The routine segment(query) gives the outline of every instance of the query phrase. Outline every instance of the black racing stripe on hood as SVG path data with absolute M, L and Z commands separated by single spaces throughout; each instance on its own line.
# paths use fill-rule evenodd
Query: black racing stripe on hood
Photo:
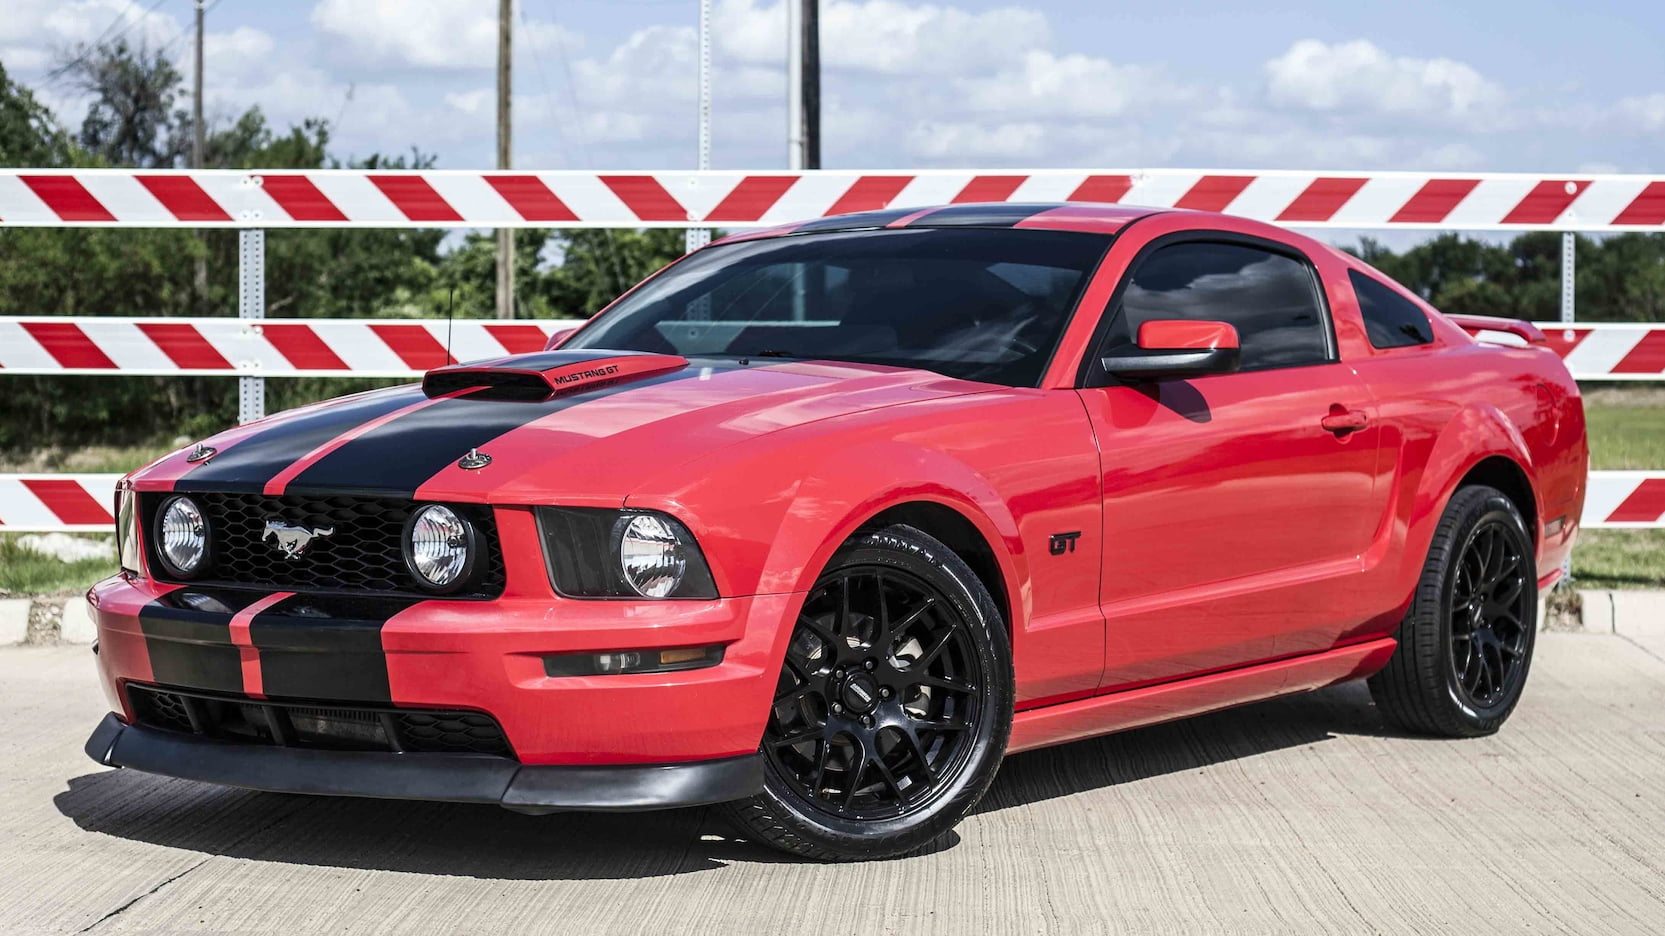
M 1040 213 L 1058 208 L 1056 204 L 1003 203 L 999 204 L 973 204 L 949 206 L 931 211 L 908 223 L 906 227 L 1011 227 Z
M 357 426 L 425 399 L 420 389 L 413 388 L 405 392 L 376 395 L 365 399 L 349 401 L 283 421 L 230 447 L 195 467 L 174 483 L 174 491 L 215 491 L 262 493 L 266 483 L 300 458 Z
M 270 698 L 390 703 L 391 699 L 387 662 L 381 640 L 381 629 L 392 617 L 425 599 L 417 598 L 390 598 L 293 595 L 256 614 L 249 623 L 249 639 L 258 651 L 263 693 Z
M 466 395 L 442 400 L 385 424 L 345 444 L 302 471 L 287 486 L 286 493 L 328 494 L 349 490 L 357 494 L 409 498 L 432 477 L 474 449 L 545 416 L 641 388 L 696 378 L 703 370 L 697 367 L 686 367 L 676 371 L 632 379 L 538 402 L 481 400 Z
M 238 693 L 244 692 L 240 650 L 231 640 L 230 623 L 233 616 L 264 596 L 258 592 L 224 591 L 201 591 L 187 588 L 169 593 L 143 606 L 138 617 L 155 681 L 170 686 Z

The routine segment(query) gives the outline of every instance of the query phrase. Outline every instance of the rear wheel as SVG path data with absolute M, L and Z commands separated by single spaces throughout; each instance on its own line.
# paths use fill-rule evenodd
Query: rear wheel
M 1012 717 L 1012 672 L 1009 646 L 993 598 L 965 562 L 937 540 L 914 528 L 898 525 L 857 535 L 838 552 L 807 596 L 789 645 L 764 736 L 765 788 L 758 796 L 728 806 L 730 816 L 749 837 L 784 850 L 823 861 L 880 858 L 919 848 L 942 835 L 965 815 L 987 790 L 1003 755 Z
M 1486 485 L 1460 488 L 1442 515 L 1411 607 L 1400 627 L 1398 648 L 1386 668 L 1368 680 L 1372 696 L 1389 721 L 1408 730 L 1451 737 L 1471 737 L 1495 732 L 1510 715 L 1521 695 L 1530 666 L 1537 622 L 1535 553 L 1531 536 L 1516 505 L 1503 493 Z

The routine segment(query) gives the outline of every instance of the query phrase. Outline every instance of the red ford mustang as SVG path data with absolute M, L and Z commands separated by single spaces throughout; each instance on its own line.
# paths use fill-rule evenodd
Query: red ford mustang
M 1572 545 L 1585 492 L 1587 445 L 1578 388 L 1528 324 L 1447 318 L 1364 264 L 1322 244 L 1265 224 L 1205 213 L 1080 206 L 966 205 L 832 218 L 722 241 L 654 275 L 551 351 L 431 371 L 422 383 L 321 403 L 230 430 L 133 473 L 118 490 L 122 573 L 91 590 L 110 714 L 86 746 L 100 763 L 258 789 L 491 803 L 526 812 L 722 804 L 748 838 L 828 860 L 897 854 L 941 836 L 979 800 L 1006 754 L 1366 676 L 1384 718 L 1411 731 L 1461 737 L 1496 731 L 1518 702 L 1531 660 L 1538 594 L 1555 581 Z M 1510 333 L 1516 347 L 1474 340 L 1479 329 Z

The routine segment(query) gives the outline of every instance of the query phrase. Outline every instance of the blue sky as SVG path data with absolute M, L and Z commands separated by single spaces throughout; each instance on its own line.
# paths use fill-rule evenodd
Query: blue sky
M 1010 3 L 823 0 L 827 166 L 1046 166 L 1608 171 L 1665 171 L 1665 5 L 1657 2 L 1284 2 L 1272 5 L 1185 0 L 1141 4 L 1044 0 Z M 491 165 L 495 0 L 218 0 L 209 14 L 209 114 L 225 119 L 256 103 L 280 124 L 315 114 L 337 121 L 336 149 L 345 156 L 423 148 L 446 168 Z M 522 0 L 517 16 L 516 163 L 529 168 L 689 167 L 694 159 L 694 33 L 698 6 L 691 0 Z M 784 17 L 772 0 L 717 0 L 715 165 L 761 169 L 784 165 Z M 0 22 L 0 60 L 17 79 L 39 85 L 62 50 L 112 29 L 170 51 L 188 70 L 190 0 L 7 0 Z M 43 95 L 73 125 L 84 106 L 67 87 L 46 87 Z

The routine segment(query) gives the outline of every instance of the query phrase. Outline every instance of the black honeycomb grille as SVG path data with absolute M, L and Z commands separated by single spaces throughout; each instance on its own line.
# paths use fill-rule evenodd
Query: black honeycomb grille
M 499 727 L 493 719 L 483 714 L 467 712 L 422 712 L 406 711 L 397 714 L 400 734 L 408 745 L 415 745 L 414 749 L 433 750 L 466 751 L 487 754 L 507 754 L 507 744 Z
M 333 703 L 291 703 L 132 684 L 126 688 L 136 721 L 142 726 L 209 737 L 221 741 L 248 744 L 382 752 L 474 754 L 513 757 L 512 749 L 496 719 L 483 713 L 458 710 L 391 709 Z
M 192 584 L 245 586 L 313 592 L 369 593 L 411 596 L 431 594 L 420 587 L 406 566 L 403 554 L 404 524 L 420 503 L 402 499 L 355 496 L 269 496 L 257 494 L 212 492 L 189 494 L 202 509 L 210 531 L 210 566 Z M 504 568 L 492 510 L 478 505 L 447 505 L 475 527 L 482 552 L 471 581 L 446 597 L 485 599 L 498 597 L 504 589 Z M 266 538 L 266 523 L 273 520 L 316 529 L 329 529 L 331 534 L 313 539 L 298 557 L 286 557 L 273 540 Z M 144 514 L 150 529 L 165 496 L 148 496 Z M 168 580 L 159 561 L 149 564 L 162 580 Z

